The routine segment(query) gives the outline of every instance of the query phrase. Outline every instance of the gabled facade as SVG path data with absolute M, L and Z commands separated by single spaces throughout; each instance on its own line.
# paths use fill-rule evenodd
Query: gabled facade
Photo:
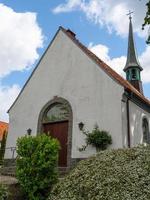
M 95 124 L 98 124 L 100 128 L 107 131 L 111 134 L 113 142 L 110 148 L 118 148 L 134 146 L 144 141 L 149 141 L 148 127 L 144 123 L 149 127 L 150 119 L 150 102 L 130 83 L 119 75 L 77 40 L 73 32 L 60 27 L 51 43 L 44 54 L 14 103 L 9 110 L 10 127 L 7 142 L 7 147 L 16 146 L 16 142 L 17 138 L 26 134 L 29 129 L 32 135 L 40 134 L 43 132 L 49 132 L 60 141 L 62 148 L 59 157 L 59 167 L 70 167 L 74 163 L 80 159 L 85 158 L 95 153 L 95 149 L 89 146 L 86 151 L 80 152 L 79 148 L 85 144 L 85 138 L 79 128 L 79 124 L 82 122 L 87 130 L 92 130 Z M 10 158 L 10 154 L 6 153 L 4 158 Z

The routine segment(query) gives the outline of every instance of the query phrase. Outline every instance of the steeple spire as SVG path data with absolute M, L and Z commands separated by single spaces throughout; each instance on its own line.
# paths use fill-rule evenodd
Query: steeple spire
M 143 69 L 140 64 L 137 57 L 136 52 L 134 40 L 133 33 L 132 23 L 132 19 L 131 14 L 134 12 L 129 12 L 129 31 L 128 42 L 128 46 L 127 59 L 126 64 L 124 68 L 124 70 L 126 73 L 126 78 L 137 90 L 143 94 L 142 84 L 141 80 L 140 73 Z

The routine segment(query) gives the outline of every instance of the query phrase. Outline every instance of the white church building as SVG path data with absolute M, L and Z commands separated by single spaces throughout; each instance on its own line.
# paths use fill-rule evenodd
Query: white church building
M 17 138 L 25 135 L 29 132 L 32 136 L 46 132 L 50 132 L 52 136 L 60 140 L 61 148 L 59 155 L 59 167 L 69 167 L 74 163 L 95 153 L 95 148 L 90 146 L 84 151 L 80 152 L 79 148 L 85 144 L 85 137 L 79 127 L 82 124 L 87 130 L 91 131 L 96 123 L 101 130 L 106 130 L 112 135 L 112 144 L 109 148 L 118 148 L 131 147 L 141 143 L 150 141 L 149 129 L 150 119 L 150 101 L 144 97 L 140 73 L 143 70 L 137 58 L 134 42 L 131 17 L 130 17 L 127 61 L 124 70 L 126 74 L 126 80 L 118 74 L 110 67 L 94 54 L 86 47 L 76 39 L 76 35 L 71 30 L 60 27 L 47 49 L 29 78 L 15 101 L 9 110 L 9 131 L 6 148 L 15 147 Z M 7 150 L 4 158 L 9 159 L 13 155 Z

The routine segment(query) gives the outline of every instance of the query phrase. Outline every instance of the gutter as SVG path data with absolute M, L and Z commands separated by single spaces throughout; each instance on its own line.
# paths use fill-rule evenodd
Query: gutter
M 130 111 L 129 102 L 129 98 L 127 97 L 126 105 L 127 117 L 127 131 L 128 145 L 129 149 L 131 147 L 131 143 L 130 132 Z
M 127 140 L 127 145 L 129 149 L 131 147 L 131 143 L 130 130 L 130 109 L 129 102 L 132 96 L 132 94 L 127 91 L 124 91 L 123 97 L 122 101 L 126 104 L 126 114 L 127 128 L 127 134 L 126 132 Z

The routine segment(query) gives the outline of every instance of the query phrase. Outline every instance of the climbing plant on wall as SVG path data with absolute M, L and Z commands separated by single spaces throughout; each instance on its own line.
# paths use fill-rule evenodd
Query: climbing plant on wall
M 82 129 L 82 133 L 86 136 L 85 141 L 86 139 L 86 145 L 83 145 L 80 149 L 79 147 L 79 151 L 83 151 L 88 147 L 86 146 L 91 145 L 95 147 L 97 151 L 101 150 L 105 150 L 108 146 L 108 145 L 112 144 L 112 140 L 111 136 L 108 132 L 104 130 L 100 130 L 98 126 L 96 124 L 95 126 L 91 132 L 87 131 L 84 129 Z

